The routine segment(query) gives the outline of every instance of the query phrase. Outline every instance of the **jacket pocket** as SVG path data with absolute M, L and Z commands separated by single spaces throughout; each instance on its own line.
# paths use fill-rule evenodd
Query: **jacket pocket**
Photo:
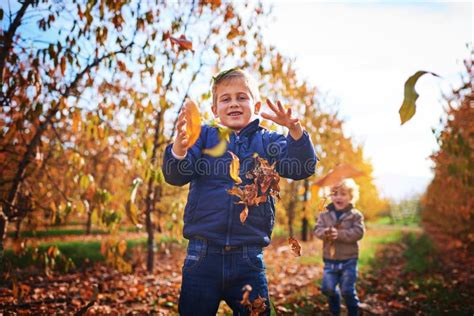
M 183 272 L 191 272 L 198 268 L 202 262 L 204 258 L 204 255 L 199 252 L 190 250 L 188 249 L 187 253 L 182 269 Z
M 265 271 L 266 269 L 263 259 L 263 252 L 256 253 L 248 252 L 248 256 L 243 259 L 247 266 L 256 271 L 261 272 Z

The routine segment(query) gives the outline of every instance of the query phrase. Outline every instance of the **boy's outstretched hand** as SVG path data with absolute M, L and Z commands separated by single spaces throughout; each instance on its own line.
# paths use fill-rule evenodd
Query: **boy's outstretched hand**
M 298 118 L 293 117 L 291 108 L 286 109 L 282 105 L 280 101 L 277 101 L 277 105 L 273 104 L 268 98 L 266 101 L 268 106 L 275 114 L 262 113 L 261 116 L 266 119 L 270 120 L 281 126 L 284 126 L 288 128 L 290 134 L 293 139 L 298 140 L 303 134 L 303 130 Z
M 177 135 L 174 143 L 172 149 L 175 154 L 179 156 L 185 156 L 187 151 L 187 147 L 189 143 L 189 140 L 186 131 L 186 106 L 184 106 L 181 111 L 178 117 L 177 126 Z

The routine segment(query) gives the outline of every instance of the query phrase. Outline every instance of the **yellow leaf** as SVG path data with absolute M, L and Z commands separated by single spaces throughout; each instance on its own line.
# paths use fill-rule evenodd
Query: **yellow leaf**
M 221 140 L 217 145 L 211 148 L 203 150 L 203 154 L 206 154 L 213 157 L 221 157 L 227 150 L 227 143 L 225 140 Z
M 230 167 L 230 175 L 233 180 L 238 184 L 242 183 L 242 181 L 240 177 L 239 178 L 240 166 L 240 162 L 238 157 L 233 153 L 229 151 L 232 157 L 232 161 Z
M 194 145 L 200 135 L 201 131 L 201 121 L 200 112 L 196 104 L 192 101 L 188 99 L 185 103 L 184 106 L 186 110 L 186 132 L 188 139 L 188 148 Z
M 404 90 L 404 99 L 402 105 L 399 110 L 400 120 L 402 125 L 409 120 L 415 115 L 416 109 L 416 101 L 419 96 L 415 89 L 415 85 L 420 77 L 426 74 L 430 74 L 434 76 L 439 77 L 438 75 L 432 72 L 424 71 L 417 71 L 416 73 L 408 78 L 405 83 Z
M 240 220 L 242 224 L 245 222 L 248 216 L 248 209 L 246 206 L 240 214 Z

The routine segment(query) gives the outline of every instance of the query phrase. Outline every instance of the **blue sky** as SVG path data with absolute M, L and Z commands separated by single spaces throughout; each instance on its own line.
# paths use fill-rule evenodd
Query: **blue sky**
M 376 182 L 384 196 L 399 199 L 423 191 L 432 177 L 432 164 L 428 157 L 438 148 L 436 140 L 431 131 L 432 127 L 439 127 L 439 119 L 444 115 L 440 91 L 448 92 L 450 86 L 460 84 L 459 74 L 462 69 L 462 59 L 469 55 L 465 44 L 473 40 L 473 6 L 471 2 L 349 1 L 342 2 L 286 1 L 274 1 L 273 21 L 266 30 L 265 38 L 287 56 L 294 57 L 301 76 L 338 101 L 336 108 L 345 122 L 345 132 L 364 146 L 366 156 L 373 163 Z M 416 86 L 419 96 L 416 116 L 402 127 L 397 113 L 403 99 L 403 87 L 405 80 L 418 70 L 430 70 L 442 76 L 442 80 L 427 76 L 423 77 Z

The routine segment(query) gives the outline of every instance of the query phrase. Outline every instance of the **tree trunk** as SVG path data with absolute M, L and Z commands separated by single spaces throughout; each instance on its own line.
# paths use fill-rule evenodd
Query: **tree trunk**
M 151 208 L 147 209 L 146 216 L 146 228 L 148 237 L 147 240 L 147 270 L 150 274 L 151 273 L 153 272 L 154 264 L 154 232 L 153 225 L 151 217 L 151 212 L 152 214 Z
M 305 216 L 302 220 L 302 241 L 308 241 L 308 229 L 309 223 L 307 218 Z
M 92 230 L 92 211 L 89 211 L 87 214 L 86 232 L 86 235 L 90 235 Z
M 16 229 L 14 239 L 17 240 L 20 238 L 21 226 L 22 221 L 24 217 L 19 217 L 16 222 Z
M 151 176 L 148 182 L 145 202 L 146 206 L 146 212 L 145 210 L 146 220 L 146 228 L 148 236 L 147 245 L 147 270 L 149 273 L 153 273 L 154 259 L 154 229 L 151 217 L 155 207 L 155 201 L 161 197 L 155 197 L 155 194 L 158 194 L 159 190 L 155 191 L 154 180 Z M 157 153 L 159 145 L 160 128 L 162 123 L 162 112 L 160 111 L 157 115 L 155 123 L 155 130 L 152 153 L 150 161 L 151 165 L 152 164 L 156 163 Z
M 6 238 L 8 223 L 8 218 L 0 209 L 0 265 L 3 265 L 3 258 L 4 242 Z
M 308 239 L 308 228 L 309 222 L 307 216 L 308 209 L 307 208 L 307 204 L 309 192 L 309 182 L 306 178 L 304 181 L 304 195 L 303 199 L 304 207 L 302 222 L 302 241 L 307 241 Z
M 288 210 L 288 223 L 289 233 L 289 237 L 293 237 L 294 235 L 293 227 L 294 217 L 295 210 L 294 209 L 296 204 L 294 198 L 292 198 L 289 203 Z

